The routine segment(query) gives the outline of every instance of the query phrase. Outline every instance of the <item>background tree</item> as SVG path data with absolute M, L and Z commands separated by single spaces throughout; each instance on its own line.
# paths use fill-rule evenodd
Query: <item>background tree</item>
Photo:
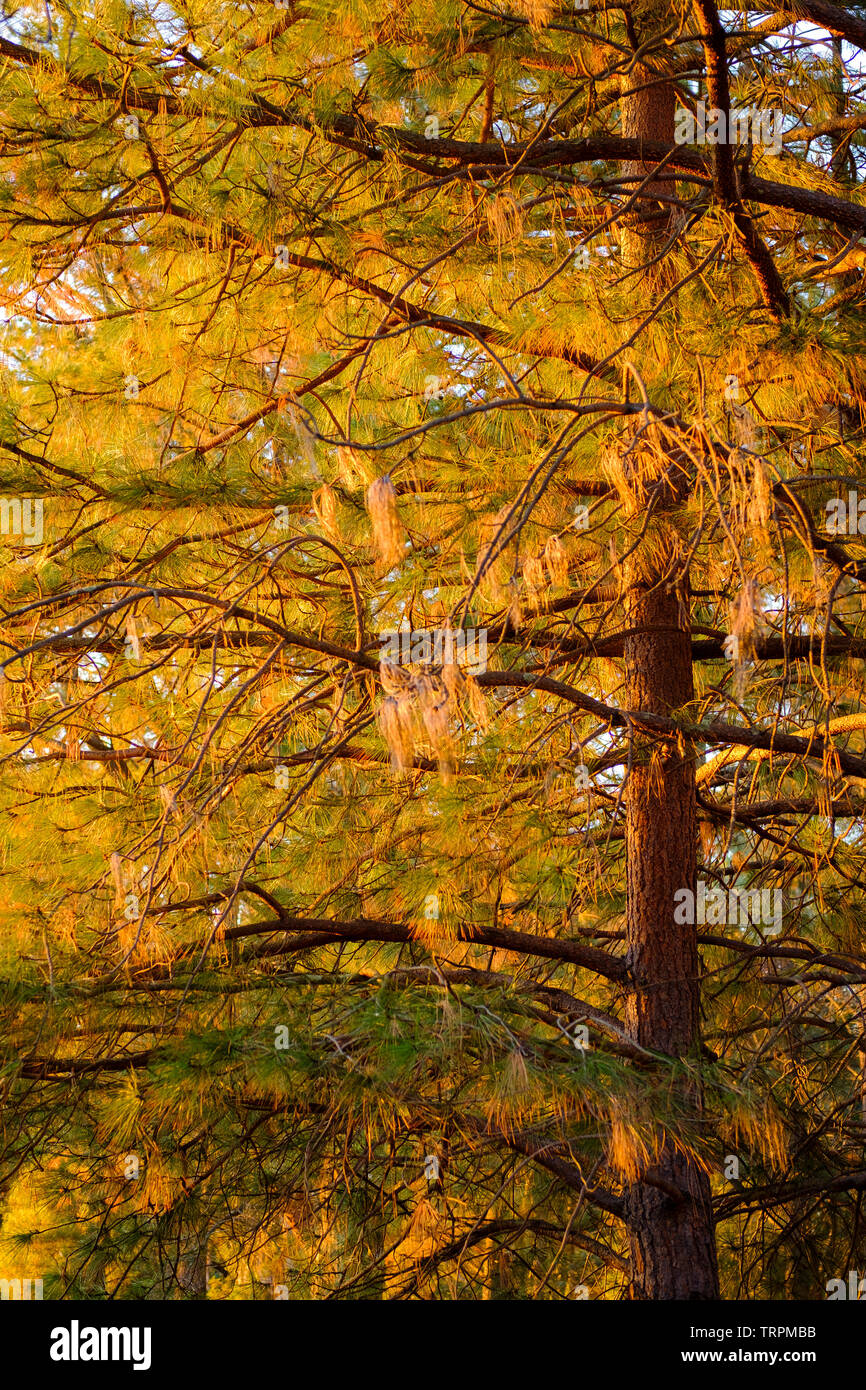
M 2 367 L 2 931 L 4 1268 L 45 1275 L 47 1293 L 97 1297 L 532 1298 L 820 1297 L 864 1257 L 863 729 L 863 274 L 862 13 L 820 0 L 736 13 L 696 4 L 407 4 L 53 4 L 8 9 L 0 38 L 0 226 L 5 314 Z M 683 113 L 783 112 L 740 144 L 676 140 Z M 473 672 L 432 631 L 487 641 Z M 744 920 L 729 889 L 768 895 L 758 920 Z M 382 660 L 381 633 L 413 632 L 400 660 Z M 689 922 L 685 894 L 708 906 Z

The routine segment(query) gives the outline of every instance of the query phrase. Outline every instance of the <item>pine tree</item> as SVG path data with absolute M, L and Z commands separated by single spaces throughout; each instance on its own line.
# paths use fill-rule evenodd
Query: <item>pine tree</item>
M 0 379 L 2 954 L 3 1095 L 0 1140 L 2 1275 L 44 1277 L 46 1297 L 405 1299 L 820 1298 L 863 1259 L 866 1113 L 864 866 L 864 355 L 863 9 L 807 0 L 763 10 L 599 0 L 378 4 L 49 4 L 10 8 L 0 30 L 0 274 L 5 318 Z

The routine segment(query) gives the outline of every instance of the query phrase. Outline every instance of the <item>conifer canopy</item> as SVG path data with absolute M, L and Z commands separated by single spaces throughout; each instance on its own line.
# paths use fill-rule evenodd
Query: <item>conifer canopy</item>
M 0 665 L 0 1068 L 0 1274 L 43 1279 L 46 1299 L 821 1299 L 865 1259 L 866 953 L 864 918 L 866 469 L 864 8 L 814 0 L 720 11 L 711 0 L 344 0 L 48 1 L 7 5 L 0 27 Z

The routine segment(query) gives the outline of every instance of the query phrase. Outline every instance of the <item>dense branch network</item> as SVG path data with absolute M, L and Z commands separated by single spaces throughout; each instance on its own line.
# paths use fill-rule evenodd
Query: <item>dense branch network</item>
M 0 42 L 6 103 L 0 126 L 5 334 L 0 432 L 4 493 L 20 498 L 2 604 L 3 793 L 10 942 L 2 999 L 10 1038 L 2 1164 L 13 1175 L 41 1152 L 85 1236 L 65 1257 L 66 1288 L 113 1290 L 125 1267 L 150 1291 L 176 1251 L 168 1286 L 201 1293 L 196 1250 L 253 1248 L 319 1297 L 411 1297 L 464 1287 L 571 1295 L 575 1283 L 614 1297 L 628 1276 L 626 1192 L 638 1173 L 674 1206 L 683 1195 L 652 1168 L 664 1132 L 714 1176 L 712 1201 L 732 1297 L 777 1291 L 792 1260 L 822 1288 L 819 1230 L 831 1211 L 838 1247 L 862 1243 L 866 951 L 859 926 L 864 791 L 862 531 L 829 532 L 825 503 L 856 492 L 864 455 L 861 74 L 866 24 L 856 12 L 815 0 L 751 12 L 747 27 L 701 0 L 641 44 L 645 6 L 467 5 L 434 24 L 431 8 L 340 25 L 317 12 L 224 13 L 123 29 L 50 27 L 34 8 Z M 701 881 L 721 894 L 783 892 L 784 922 L 699 923 L 703 1041 L 683 1058 L 643 1047 L 627 1024 L 634 982 L 623 929 L 628 781 L 644 760 L 696 766 Z M 652 561 L 658 591 L 688 586 L 694 699 L 669 715 L 627 704 L 630 575 Z M 682 108 L 782 107 L 781 149 L 625 137 L 621 109 L 648 73 L 675 85 Z M 421 657 L 395 669 L 379 659 L 383 632 L 485 634 L 485 670 Z M 664 229 L 656 277 L 621 251 L 649 188 Z M 774 1212 L 757 1269 L 740 1257 L 764 1213 Z M 703 1132 L 680 1099 L 686 1085 L 703 1091 Z M 25 505 L 46 504 L 38 545 Z M 730 1154 L 742 1157 L 742 1181 L 721 1177 Z M 130 1152 L 137 1186 L 110 1164 Z M 846 42 L 841 62 L 828 55 L 827 33 Z

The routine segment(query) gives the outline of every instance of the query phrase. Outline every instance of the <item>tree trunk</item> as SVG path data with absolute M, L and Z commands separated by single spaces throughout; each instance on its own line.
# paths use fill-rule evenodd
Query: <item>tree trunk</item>
M 178 1264 L 178 1283 L 186 1296 L 192 1299 L 203 1299 L 207 1298 L 208 1274 L 208 1244 L 209 1230 L 207 1222 L 199 1220 L 185 1229 L 186 1243 L 183 1255 Z
M 636 736 L 627 788 L 627 946 L 633 986 L 627 1018 L 632 1036 L 642 1047 L 674 1057 L 685 1056 L 699 1046 L 700 970 L 695 926 L 674 922 L 674 893 L 680 888 L 696 889 L 696 808 L 694 759 L 691 749 L 663 748 Z M 711 1299 L 720 1296 L 709 1180 L 701 1168 L 665 1141 L 656 1165 L 626 1191 L 626 1214 L 631 1248 L 633 1297 L 645 1299 Z M 691 645 L 687 600 L 683 587 L 651 587 L 661 576 L 632 575 L 627 626 L 643 629 L 625 640 L 625 655 L 628 707 L 667 715 L 692 697 Z M 697 1112 L 701 1097 L 691 1091 L 680 1098 Z M 670 1189 L 683 1194 L 678 1201 Z
M 694 1052 L 699 1045 L 700 987 L 696 926 L 674 923 L 675 890 L 696 888 L 696 800 L 694 755 L 688 746 L 661 745 L 635 732 L 627 790 L 627 949 L 633 984 L 628 1007 L 629 1030 L 642 1047 L 676 1058 Z M 627 708 L 667 715 L 693 698 L 688 578 L 677 570 L 678 538 L 663 512 L 682 498 L 683 476 L 658 441 L 655 451 L 639 445 L 634 464 L 642 475 L 636 486 L 639 509 L 651 502 L 655 513 L 648 535 L 626 565 L 627 628 L 640 630 L 625 640 Z M 709 1180 L 701 1168 L 664 1137 L 656 1163 L 626 1188 L 625 1198 L 632 1267 L 632 1297 L 653 1300 L 711 1299 L 720 1297 Z M 670 216 L 651 195 L 666 185 L 650 182 L 622 229 L 622 253 L 625 266 L 647 265 L 662 251 Z M 675 106 L 673 86 L 668 81 L 622 97 L 623 134 L 673 143 Z M 651 82 L 659 75 L 641 63 L 624 80 L 624 91 Z M 701 1097 L 691 1088 L 678 1098 L 698 1116 Z M 657 293 L 664 286 L 664 269 L 658 265 L 648 272 Z M 631 163 L 625 172 L 645 177 L 649 167 Z
M 621 255 L 624 269 L 634 270 L 646 265 L 651 287 L 662 288 L 664 281 L 663 267 L 652 263 L 663 247 L 671 218 L 671 204 L 655 200 L 661 195 L 671 195 L 675 188 L 668 169 L 666 177 L 651 178 L 643 185 L 654 166 L 634 161 L 623 164 L 623 174 L 629 181 L 624 186 L 625 195 L 631 199 L 641 187 L 641 196 L 621 221 Z M 624 138 L 674 142 L 675 95 L 672 84 L 659 80 L 659 73 L 644 64 L 636 64 L 633 70 L 621 79 L 621 123 Z M 635 289 L 640 276 L 627 282 Z

